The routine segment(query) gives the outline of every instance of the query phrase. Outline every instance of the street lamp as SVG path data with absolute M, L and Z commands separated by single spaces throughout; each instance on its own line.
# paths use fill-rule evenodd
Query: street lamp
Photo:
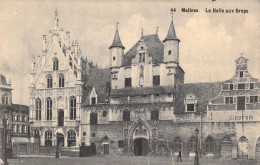
M 2 120 L 3 126 L 3 133 L 2 148 L 2 157 L 4 164 L 4 165 L 8 165 L 6 154 L 7 137 L 7 121 L 8 119 L 7 114 L 3 114 L 2 116 L 3 116 Z
M 58 132 L 56 135 L 56 158 L 59 158 L 59 141 L 57 140 L 59 140 L 58 136 Z
M 195 153 L 194 165 L 199 165 L 199 161 L 198 152 L 198 138 L 199 130 L 197 127 L 195 130 L 196 140 Z

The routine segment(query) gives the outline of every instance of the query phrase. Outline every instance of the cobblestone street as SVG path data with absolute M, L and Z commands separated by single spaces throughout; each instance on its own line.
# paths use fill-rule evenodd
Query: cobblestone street
M 172 159 L 169 157 L 149 157 L 151 158 L 145 157 L 134 157 L 120 156 L 122 157 L 114 156 L 116 157 L 111 156 L 109 157 L 94 157 L 76 158 L 72 158 L 64 157 L 57 159 L 52 157 L 28 158 L 29 157 L 24 158 L 12 159 L 8 160 L 9 164 L 10 165 L 43 165 L 41 164 L 50 165 L 86 165 L 84 164 L 91 165 L 193 165 L 193 160 L 195 159 L 189 158 L 183 159 L 183 162 L 176 162 L 172 163 Z M 200 161 L 200 165 L 221 165 L 219 164 L 226 165 L 260 165 L 260 161 L 250 160 L 230 160 L 210 159 L 201 159 Z

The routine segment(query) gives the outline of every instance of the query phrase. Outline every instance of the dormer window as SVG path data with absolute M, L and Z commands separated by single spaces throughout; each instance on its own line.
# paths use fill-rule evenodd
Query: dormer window
M 244 72 L 242 71 L 240 71 L 240 78 L 244 77 Z
M 245 89 L 245 84 L 238 84 L 238 89 Z
M 58 66 L 59 66 L 59 62 L 57 58 L 54 58 L 53 61 L 53 70 L 55 71 L 59 69 Z
M 169 50 L 168 53 L 168 55 L 171 55 L 171 50 Z
M 91 103 L 92 105 L 96 104 L 96 97 L 92 97 L 91 99 Z
M 254 83 L 250 83 L 250 89 L 254 89 Z
M 116 59 L 116 57 L 113 57 L 113 61 L 117 60 Z
M 185 104 L 185 111 L 188 112 L 196 112 L 196 108 L 197 102 L 196 96 L 193 94 L 187 94 L 187 95 L 184 102 Z

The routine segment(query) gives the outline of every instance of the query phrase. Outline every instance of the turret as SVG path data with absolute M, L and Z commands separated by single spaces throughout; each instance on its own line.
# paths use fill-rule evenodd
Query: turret
M 236 62 L 236 74 L 239 74 L 240 79 L 241 78 L 245 77 L 245 73 L 249 72 L 248 71 L 247 65 L 248 61 L 248 59 L 244 58 L 241 54 L 241 58 L 240 56 L 235 62 Z
M 163 41 L 164 45 L 164 62 L 174 62 L 179 63 L 179 44 L 180 40 L 177 38 L 174 27 L 173 20 L 172 20 L 169 28 L 168 33 L 166 37 Z
M 117 22 L 116 30 L 113 42 L 111 46 L 109 47 L 110 51 L 110 64 L 109 62 L 110 67 L 117 67 L 122 66 L 124 58 L 124 51 L 125 47 L 122 45 L 119 34 L 118 29 L 118 24 Z

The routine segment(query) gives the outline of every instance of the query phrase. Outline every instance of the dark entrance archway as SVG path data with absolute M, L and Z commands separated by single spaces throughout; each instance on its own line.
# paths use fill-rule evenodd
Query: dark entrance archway
M 59 134 L 57 138 L 58 138 L 58 142 L 59 146 L 64 147 L 64 135 L 63 134 Z
M 148 140 L 144 138 L 138 138 L 134 140 L 134 155 L 137 156 L 146 156 L 148 153 Z

